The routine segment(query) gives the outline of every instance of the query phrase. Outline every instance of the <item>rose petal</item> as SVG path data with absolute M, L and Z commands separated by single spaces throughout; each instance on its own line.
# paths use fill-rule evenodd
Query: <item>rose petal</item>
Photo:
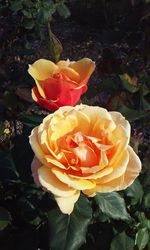
M 72 196 L 67 197 L 63 197 L 55 196 L 55 199 L 59 207 L 62 212 L 62 213 L 70 215 L 72 213 L 74 206 L 75 203 L 78 199 L 80 195 L 80 192 L 79 191 L 75 191 L 77 192 Z
M 49 78 L 43 81 L 42 86 L 44 92 L 47 100 L 56 101 L 57 101 L 60 94 L 62 90 L 62 81 L 61 79 L 57 79 L 50 77 Z
M 69 90 L 74 90 L 76 87 L 76 83 L 70 80 L 65 80 L 60 78 L 56 78 L 50 77 L 49 78 L 43 81 L 42 86 L 44 92 L 46 97 L 46 99 L 50 100 L 54 100 L 54 101 L 61 98 L 65 93 L 67 94 Z M 67 101 L 67 99 L 66 97 L 63 101 L 63 102 Z M 82 92 L 81 91 L 80 96 Z M 67 106 L 67 103 L 66 104 Z
M 126 151 L 129 141 L 129 139 L 126 134 L 125 128 L 120 125 L 119 124 L 110 136 L 110 139 L 112 143 L 112 144 L 116 145 L 116 151 L 113 156 L 110 160 L 109 164 L 111 167 L 114 163 L 117 164 L 117 163 L 120 159 L 121 154 L 125 149 Z
M 73 149 L 72 150 L 79 159 L 80 160 L 80 164 L 81 166 L 88 167 L 93 166 L 98 164 L 98 161 L 96 153 L 89 147 L 85 145 L 84 146 L 80 146 Z
M 62 182 L 51 172 L 51 169 L 44 166 L 43 166 L 38 169 L 38 174 L 39 180 L 42 186 L 55 195 L 58 196 L 68 197 L 74 195 L 76 192 L 77 191 Z
M 58 68 L 59 67 L 52 62 L 48 60 L 43 59 L 39 59 L 41 60 L 38 60 L 34 63 L 31 65 L 29 65 L 28 73 L 33 77 L 35 81 L 39 92 L 42 98 L 43 96 L 44 100 L 46 98 L 45 93 L 42 86 L 43 80 L 47 79 L 48 78 L 56 72 Z
M 105 151 L 101 150 L 101 157 L 99 165 L 102 167 L 100 168 L 103 168 L 108 165 L 109 161 L 108 163 L 108 159 Z
M 99 138 L 101 130 L 106 130 L 106 133 L 109 130 L 113 131 L 116 127 L 115 123 L 113 121 L 111 116 L 107 110 L 106 109 L 95 106 L 93 107 L 94 106 L 81 105 L 77 105 L 76 108 L 78 110 L 82 113 L 87 116 L 90 121 L 89 132 L 90 130 L 90 136 L 98 137 Z M 98 122 L 97 126 L 95 127 L 94 127 L 97 122 Z
M 64 173 L 60 170 L 56 168 L 52 168 L 52 171 L 60 181 L 77 190 L 91 189 L 91 188 L 95 187 L 95 183 L 91 181 L 82 179 L 76 179 L 71 177 L 65 173 Z
M 51 156 L 47 155 L 46 154 L 45 158 L 47 162 L 48 164 L 49 162 L 49 166 L 56 166 L 62 169 L 66 169 L 66 167 L 57 160 L 53 159 Z
M 67 67 L 65 67 L 61 69 L 60 72 L 67 76 L 69 79 L 75 82 L 79 82 L 80 78 L 80 76 L 78 72 L 76 72 L 73 68 Z
M 83 174 L 89 174 L 90 173 L 91 174 L 99 172 L 101 168 L 100 166 L 94 166 L 89 168 L 85 167 L 82 167 L 80 168 Z
M 61 164 L 58 166 L 62 166 L 61 163 L 63 159 L 64 161 L 64 151 L 59 151 L 59 150 L 56 143 L 55 145 L 55 141 L 50 140 L 52 135 L 53 131 L 50 125 L 50 123 L 52 119 L 52 114 L 49 115 L 43 119 L 43 123 L 41 124 L 40 125 L 38 129 L 38 140 L 42 148 L 42 149 L 45 153 L 45 157 L 48 158 L 48 162 L 51 158 L 52 160 L 56 160 L 60 163 L 57 164 Z M 70 152 L 69 152 L 69 153 L 73 154 Z
M 67 67 L 69 67 L 70 63 L 70 60 L 68 59 L 66 60 L 61 60 L 57 62 L 57 67 L 58 65 L 59 69 Z
M 44 59 L 40 59 L 38 60 L 31 65 L 29 65 L 28 73 L 36 80 L 38 80 L 42 81 L 48 78 L 54 74 L 58 69 L 58 66 L 52 62 L 48 60 Z
M 39 92 L 37 87 L 33 87 L 31 91 L 31 93 L 32 97 L 35 102 L 38 102 L 39 98 L 41 98 L 41 96 Z
M 118 127 L 119 124 L 124 127 L 127 137 L 130 138 L 131 131 L 131 127 L 129 123 L 121 113 L 112 111 L 113 112 L 109 112 L 113 120 Z
M 41 186 L 41 183 L 39 181 L 37 170 L 38 172 L 38 170 L 41 166 L 41 162 L 34 156 L 33 160 L 31 164 L 32 175 L 35 183 L 36 183 L 37 186 Z
M 35 154 L 38 159 L 42 162 L 42 159 L 44 159 L 44 153 L 41 148 L 38 141 L 38 127 L 35 127 L 32 131 L 30 136 L 29 137 L 29 141 L 33 151 L 34 151 Z
M 141 170 L 141 162 L 139 158 L 132 148 L 133 147 L 128 146 L 129 158 L 129 160 L 127 168 L 125 173 L 123 187 L 122 185 L 121 189 L 125 189 L 127 187 L 132 184 L 135 179 L 139 174 Z
M 83 190 L 82 192 L 89 197 L 94 197 L 96 194 L 95 189 L 90 189 L 88 190 Z
M 112 173 L 111 173 L 108 175 L 99 180 L 100 184 L 112 181 L 112 180 L 117 178 L 123 175 L 125 172 L 126 171 L 129 160 L 129 155 L 128 150 L 126 150 L 123 152 L 122 153 L 120 157 L 119 162 L 117 161 L 116 165 L 114 161 L 113 169 Z
M 66 118 L 61 116 L 61 114 L 57 113 L 58 114 L 58 118 L 57 120 L 57 116 L 53 117 L 50 123 L 50 126 L 52 131 L 51 135 L 51 139 L 54 143 L 55 142 L 59 139 L 63 137 L 65 135 L 71 132 L 75 129 L 77 125 L 77 121 L 75 116 L 71 115 Z
M 127 168 L 124 174 L 118 178 L 114 179 L 111 181 L 104 184 L 98 184 L 95 189 L 96 192 L 108 192 L 124 190 L 125 189 L 132 184 L 139 174 L 139 173 L 141 170 L 141 162 L 139 158 L 130 146 L 128 146 L 129 157 L 129 161 L 127 167 Z
M 38 104 L 44 108 L 51 111 L 56 110 L 59 108 L 58 101 L 54 101 L 48 100 L 41 98 L 39 99 L 38 100 Z
M 64 89 L 59 96 L 59 99 L 58 104 L 60 107 L 65 105 L 69 105 L 73 106 L 74 105 L 78 102 L 80 98 L 83 93 L 83 90 L 87 87 L 84 87 L 79 89 L 73 88 L 75 89 L 66 90 Z
M 31 94 L 34 101 L 39 102 L 37 101 L 41 98 L 44 98 L 45 100 L 46 97 L 44 92 L 42 88 L 42 83 L 39 81 L 35 80 L 36 84 L 36 87 L 33 87 L 31 91 Z
M 93 72 L 95 68 L 95 64 L 91 59 L 85 58 L 83 59 L 82 59 L 76 62 L 72 62 L 70 65 L 70 67 L 76 71 L 80 76 L 80 83 L 85 84 L 86 84 L 86 83 Z
M 108 175 L 113 172 L 113 168 L 111 167 L 107 167 L 105 168 L 104 168 L 101 170 L 93 174 L 86 176 L 80 176 L 74 175 L 76 176 L 69 174 L 68 176 L 78 179 L 85 180 L 90 180 L 95 182 L 97 179 L 97 182 L 99 182 L 99 178 L 101 178 Z
M 82 94 L 87 88 L 86 86 L 81 87 L 83 88 L 77 89 L 73 89 L 65 91 L 60 92 L 60 95 L 59 95 L 57 100 L 48 100 L 40 97 L 36 92 L 36 95 L 34 90 L 33 89 L 34 93 L 32 95 L 33 98 L 38 104 L 46 109 L 51 110 L 56 110 L 60 107 L 66 105 L 70 105 L 72 106 L 76 104 L 79 100 Z

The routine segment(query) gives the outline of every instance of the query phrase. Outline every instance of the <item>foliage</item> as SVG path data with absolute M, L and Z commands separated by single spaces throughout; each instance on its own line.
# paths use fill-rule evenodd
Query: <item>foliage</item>
M 53 249 L 74 249 L 89 250 L 93 249 L 114 250 L 121 249 L 150 250 L 150 177 L 149 173 L 150 151 L 149 146 L 150 132 L 150 87 L 149 14 L 149 1 L 116 1 L 87 1 L 67 1 L 67 5 L 62 1 L 38 1 L 26 0 L 4 1 L 0 0 L 0 10 L 2 27 L 0 31 L 1 43 L 1 62 L 0 77 L 1 81 L 0 100 L 0 168 L 1 172 L 0 179 L 0 250 L 27 249 L 31 250 L 38 249 L 46 250 Z M 58 16 L 69 17 L 68 5 L 74 11 L 71 16 L 83 23 L 75 29 L 71 23 L 75 39 L 79 39 L 77 35 L 82 25 L 90 21 L 89 26 L 84 26 L 83 39 L 85 39 L 84 34 L 89 28 L 90 37 L 93 31 L 92 25 L 96 31 L 95 40 L 100 47 L 95 58 L 97 66 L 96 81 L 91 82 L 87 94 L 82 98 L 82 102 L 105 107 L 110 110 L 119 110 L 132 124 L 131 139 L 131 144 L 142 160 L 142 172 L 138 179 L 132 185 L 122 192 L 98 194 L 93 198 L 87 198 L 82 194 L 71 216 L 63 215 L 58 209 L 52 195 L 45 192 L 34 184 L 31 174 L 31 162 L 33 158 L 33 154 L 28 142 L 28 137 L 32 128 L 40 124 L 42 120 L 48 113 L 40 109 L 33 104 L 30 94 L 32 83 L 27 74 L 27 64 L 33 61 L 34 57 L 38 58 L 43 52 L 43 42 L 47 52 L 49 38 L 50 53 L 45 54 L 57 61 L 62 48 L 59 42 L 51 30 L 51 26 L 58 20 Z M 82 48 L 76 46 L 74 55 L 72 55 L 72 48 L 68 54 L 67 45 L 74 46 L 76 44 L 70 41 L 64 45 L 64 57 L 68 57 L 81 56 Z M 102 20 L 97 21 L 97 12 L 101 13 L 98 18 L 102 17 Z M 89 44 L 89 51 L 90 55 L 94 50 Z M 67 35 L 66 41 L 71 37 L 69 29 Z M 65 27 L 62 33 L 66 32 Z
M 70 250 L 79 249 L 79 248 L 86 240 L 86 236 L 87 228 L 91 220 L 92 216 L 92 210 L 89 202 L 88 199 L 81 195 L 81 196 L 75 207 L 75 208 L 72 214 L 68 216 L 68 215 L 61 214 L 58 208 L 54 210 L 51 211 L 48 216 L 50 228 L 50 245 L 52 249 L 57 250 Z M 56 238 L 56 234 L 57 236 L 59 238 Z M 86 210 L 85 212 L 85 208 L 86 206 Z
M 57 53 L 56 58 L 60 58 L 59 57 L 62 51 L 62 47 L 58 39 L 51 33 L 51 35 L 48 27 L 54 15 L 60 15 L 60 17 L 66 18 L 70 16 L 69 8 L 65 4 L 65 0 L 55 0 L 57 1 L 49 0 L 43 0 L 45 1 L 38 0 L 34 1 L 30 0 L 22 0 L 4 1 L 0 0 L 0 6 L 1 22 L 3 25 L 0 35 L 2 39 L 1 54 L 1 60 L 6 54 L 6 48 L 12 55 L 12 48 L 16 47 L 21 56 L 24 50 L 29 54 L 33 52 L 33 41 L 40 40 L 40 43 L 43 43 L 43 41 L 47 40 L 47 48 L 50 47 L 50 54 L 52 57 L 52 59 L 55 59 L 55 53 Z M 11 22 L 11 26 L 7 25 Z M 9 36 L 7 35 L 9 31 Z M 52 44 L 55 43 L 55 46 Z M 53 56 L 52 51 L 54 54 Z M 5 37 L 5 39 L 2 38 Z
M 24 1 L 26 0 L 17 1 L 19 0 L 15 0 L 13 1 L 1 1 L 1 7 L 0 11 L 2 14 L 6 12 L 7 11 L 11 13 L 11 14 L 15 16 L 21 17 L 21 22 L 22 23 L 18 24 L 18 27 L 22 26 L 23 27 L 27 30 L 32 30 L 33 32 L 34 27 L 38 32 L 42 32 L 43 25 L 47 24 L 49 20 L 51 20 L 53 15 L 57 12 L 61 17 L 67 18 L 70 14 L 69 10 L 67 7 L 64 2 L 66 0 L 46 0 L 42 1 L 38 0 L 34 1 L 30 0 Z M 42 38 L 42 33 L 39 33 L 41 36 Z

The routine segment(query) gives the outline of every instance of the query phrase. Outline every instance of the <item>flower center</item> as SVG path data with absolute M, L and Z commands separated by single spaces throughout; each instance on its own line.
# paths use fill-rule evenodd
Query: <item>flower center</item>
M 57 79 L 58 80 L 68 80 L 69 82 L 70 78 L 62 72 L 58 72 L 53 74 L 53 78 Z

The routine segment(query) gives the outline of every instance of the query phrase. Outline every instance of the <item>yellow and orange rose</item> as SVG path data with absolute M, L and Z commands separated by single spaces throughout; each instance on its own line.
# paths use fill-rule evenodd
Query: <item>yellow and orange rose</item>
M 71 62 L 68 60 L 64 61 L 60 61 L 56 64 L 48 60 L 44 59 L 40 59 L 36 61 L 36 62 L 29 66 L 28 73 L 35 79 L 36 87 L 32 87 L 32 96 L 33 100 L 43 107 L 49 110 L 55 110 L 62 106 L 69 105 L 73 106 L 79 101 L 80 97 L 87 89 L 87 83 L 89 79 L 95 68 L 95 64 L 92 60 L 87 58 L 84 58 L 76 62 Z
M 35 155 L 32 164 L 32 171 L 35 182 L 49 192 L 53 193 L 57 203 L 63 213 L 70 214 L 72 211 L 75 203 L 78 199 L 81 191 L 88 196 L 94 196 L 98 192 L 109 192 L 122 190 L 131 185 L 141 170 L 141 164 L 140 160 L 133 150 L 129 145 L 130 135 L 130 125 L 126 119 L 118 112 L 108 112 L 106 109 L 94 106 L 78 105 L 79 106 L 71 107 L 67 106 L 59 108 L 56 112 L 47 116 L 43 121 L 41 125 L 33 129 L 30 138 L 30 143 Z

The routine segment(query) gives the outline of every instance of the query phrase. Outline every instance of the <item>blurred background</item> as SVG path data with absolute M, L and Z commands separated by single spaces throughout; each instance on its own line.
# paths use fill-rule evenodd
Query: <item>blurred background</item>
M 0 250 L 25 250 L 49 250 L 48 227 L 46 220 L 49 209 L 55 203 L 42 191 L 35 188 L 31 175 L 30 164 L 33 156 L 28 141 L 28 136 L 32 128 L 40 123 L 48 112 L 42 109 L 34 103 L 31 97 L 31 88 L 35 84 L 27 72 L 28 65 L 40 58 L 45 58 L 56 62 L 60 59 L 78 60 L 87 56 L 96 62 L 96 70 L 90 80 L 87 93 L 82 97 L 81 102 L 90 105 L 97 105 L 112 110 L 120 111 L 131 123 L 132 131 L 131 144 L 142 160 L 143 165 L 141 177 L 129 188 L 121 194 L 125 201 L 126 207 L 132 218 L 132 222 L 128 223 L 120 219 L 116 221 L 113 216 L 95 213 L 91 224 L 87 233 L 86 242 L 80 249 L 85 250 L 118 250 L 123 249 L 150 250 L 150 146 L 150 21 L 150 0 L 33 0 L 0 0 L 0 173 Z

